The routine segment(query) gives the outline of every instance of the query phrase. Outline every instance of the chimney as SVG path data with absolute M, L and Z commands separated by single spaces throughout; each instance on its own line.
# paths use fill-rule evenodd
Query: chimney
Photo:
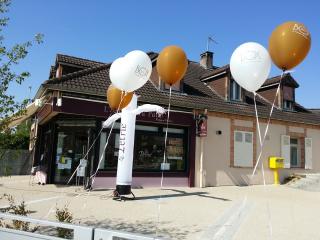
M 213 67 L 213 52 L 207 51 L 203 53 L 200 56 L 200 64 L 203 68 L 208 69 L 212 69 Z

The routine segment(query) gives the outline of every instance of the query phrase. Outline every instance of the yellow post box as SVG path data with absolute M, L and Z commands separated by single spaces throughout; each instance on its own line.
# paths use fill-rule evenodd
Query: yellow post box
M 269 157 L 269 168 L 273 170 L 274 176 L 274 183 L 275 185 L 279 185 L 280 184 L 278 170 L 283 168 L 284 166 L 284 158 L 280 157 L 273 156 Z

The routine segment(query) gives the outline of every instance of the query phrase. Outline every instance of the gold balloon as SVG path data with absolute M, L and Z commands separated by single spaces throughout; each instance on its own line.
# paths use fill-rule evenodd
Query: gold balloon
M 289 21 L 291 22 L 286 22 L 278 26 L 272 33 L 269 40 L 269 52 L 274 64 L 278 66 L 281 70 L 287 70 L 291 69 L 301 63 L 308 53 L 310 49 L 311 43 L 311 36 L 309 32 L 306 27 L 302 24 L 297 22 Z
M 171 85 L 181 80 L 184 76 L 186 72 L 188 65 L 188 61 L 185 53 L 180 47 L 174 46 L 166 46 L 160 53 L 157 59 L 157 68 L 158 74 L 161 80 L 170 85 Z
M 111 84 L 108 88 L 107 93 L 107 100 L 109 105 L 112 110 L 120 110 L 127 106 L 130 102 L 132 98 L 133 94 L 133 92 L 130 92 L 126 93 L 123 91 L 115 87 Z

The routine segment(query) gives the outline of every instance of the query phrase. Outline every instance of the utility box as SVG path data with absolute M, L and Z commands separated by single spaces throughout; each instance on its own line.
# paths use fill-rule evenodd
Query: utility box
M 284 158 L 280 157 L 273 156 L 269 157 L 269 167 L 274 173 L 274 183 L 275 185 L 279 185 L 280 183 L 279 179 L 279 175 L 278 170 L 284 168 Z
M 269 168 L 272 169 L 279 169 L 284 168 L 284 158 L 280 157 L 273 156 L 269 157 Z

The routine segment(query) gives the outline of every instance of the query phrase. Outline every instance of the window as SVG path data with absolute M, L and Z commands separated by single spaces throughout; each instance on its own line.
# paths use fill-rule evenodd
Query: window
M 300 159 L 300 153 L 299 140 L 295 138 L 290 138 L 290 163 L 291 167 L 300 167 L 301 164 Z
M 165 127 L 152 125 L 144 125 L 136 124 L 135 141 L 133 157 L 133 170 L 138 172 L 153 171 L 160 171 L 161 164 L 163 161 L 164 151 Z M 187 134 L 187 130 L 183 128 L 173 128 L 168 128 L 168 133 L 166 153 L 166 162 L 170 164 L 170 169 L 167 171 L 177 172 L 186 171 L 186 162 L 187 139 L 186 141 Z M 105 155 L 99 168 L 105 170 L 116 170 L 117 166 L 119 145 L 119 127 L 116 125 L 110 137 L 108 146 L 105 152 Z M 103 133 L 102 133 L 100 141 L 100 158 L 104 148 L 108 131 Z
M 235 101 L 240 101 L 241 99 L 241 87 L 235 82 L 237 81 L 231 80 L 230 85 L 230 100 Z
M 234 134 L 234 166 L 239 167 L 252 167 L 253 165 L 253 132 L 235 131 Z
M 245 133 L 245 142 L 248 143 L 252 143 L 252 133 Z
M 182 81 L 177 81 L 176 83 L 171 86 L 172 87 L 172 91 L 179 92 L 181 91 L 181 87 Z M 170 88 L 170 85 L 166 84 L 164 84 L 164 88 L 167 90 L 171 89 Z
M 284 100 L 283 103 L 283 109 L 288 110 L 293 110 L 293 102 L 288 100 Z
M 243 136 L 242 132 L 235 132 L 235 141 L 238 142 L 242 142 L 242 136 Z

